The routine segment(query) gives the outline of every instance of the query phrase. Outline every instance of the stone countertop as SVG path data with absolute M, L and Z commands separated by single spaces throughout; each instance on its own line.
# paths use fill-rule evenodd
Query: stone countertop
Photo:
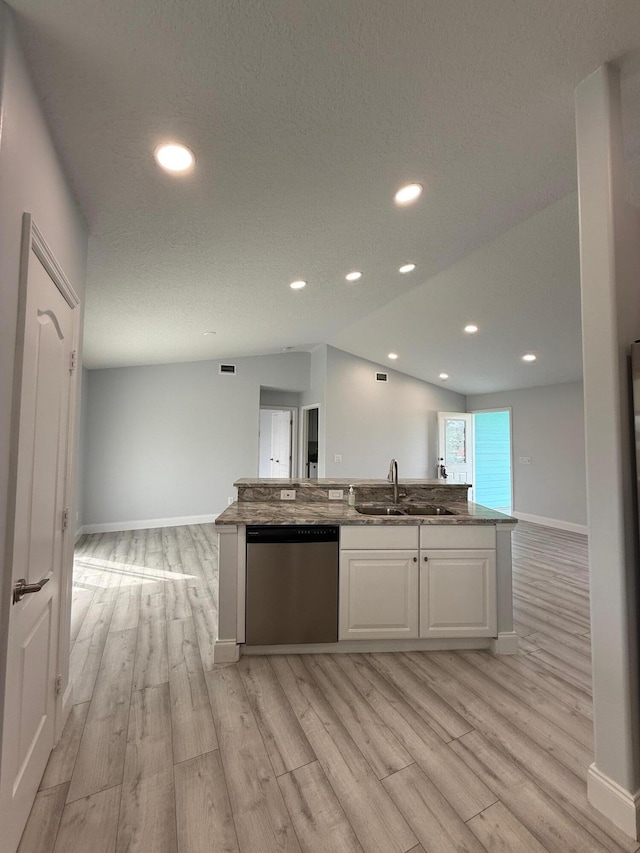
M 342 502 L 330 503 L 286 502 L 240 502 L 236 501 L 218 516 L 215 523 L 221 525 L 283 525 L 296 524 L 315 525 L 330 524 L 353 525 L 478 525 L 512 523 L 517 523 L 517 519 L 475 503 L 439 503 L 456 514 L 449 516 L 369 516 L 358 513 L 356 509 Z
M 243 486 L 254 486 L 314 488 L 347 488 L 351 485 L 358 486 L 388 487 L 390 483 L 387 478 L 368 479 L 358 478 L 320 478 L 316 479 L 298 478 L 242 478 L 233 483 L 234 487 Z M 425 486 L 452 487 L 471 486 L 468 484 L 438 479 L 418 479 L 400 478 L 398 482 L 399 486 Z

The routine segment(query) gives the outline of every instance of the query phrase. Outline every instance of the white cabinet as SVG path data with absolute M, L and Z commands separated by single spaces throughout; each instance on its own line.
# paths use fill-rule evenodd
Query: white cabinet
M 495 550 L 449 549 L 421 549 L 420 554 L 420 637 L 494 637 L 497 633 L 497 603 Z
M 409 550 L 342 550 L 340 558 L 340 579 L 339 640 L 351 639 L 418 638 L 418 592 L 419 576 L 418 553 L 416 548 Z
M 496 535 L 494 526 L 466 525 L 364 525 L 341 527 L 339 640 L 373 639 L 493 637 L 497 636 Z

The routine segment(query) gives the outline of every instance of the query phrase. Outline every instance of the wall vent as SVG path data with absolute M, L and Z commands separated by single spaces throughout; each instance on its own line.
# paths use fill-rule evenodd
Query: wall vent
M 384 372 L 376 372 L 375 375 L 375 380 L 379 382 L 388 382 L 388 373 Z
M 219 373 L 224 374 L 235 375 L 237 371 L 237 368 L 235 364 L 219 364 Z

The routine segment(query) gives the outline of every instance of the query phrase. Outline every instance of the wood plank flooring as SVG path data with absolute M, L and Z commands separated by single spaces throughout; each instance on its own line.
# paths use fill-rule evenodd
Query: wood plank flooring
M 521 641 L 519 655 L 499 658 L 480 651 L 417 653 L 246 657 L 234 665 L 214 666 L 213 649 L 217 623 L 216 540 L 213 524 L 83 536 L 77 547 L 74 577 L 71 666 L 76 702 L 60 742 L 52 754 L 20 846 L 20 853 L 242 853 L 518 853 L 636 853 L 640 848 L 586 803 L 586 771 L 592 759 L 592 730 L 587 542 L 585 536 L 520 523 L 513 536 L 515 621 Z

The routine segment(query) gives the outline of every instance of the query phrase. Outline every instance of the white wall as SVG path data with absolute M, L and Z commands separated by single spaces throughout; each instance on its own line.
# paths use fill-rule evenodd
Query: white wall
M 78 295 L 82 298 L 84 291 L 87 234 L 85 226 L 66 181 L 26 67 L 8 7 L 0 1 L 0 335 L 0 554 L 5 555 L 7 531 L 6 526 L 9 482 L 9 455 L 15 344 L 17 323 L 19 264 L 23 212 L 30 212 Z M 0 719 L 2 714 L 11 566 L 4 558 L 0 594 Z
M 325 400 L 326 477 L 386 478 L 391 457 L 397 458 L 400 478 L 431 478 L 436 476 L 437 446 L 436 411 L 466 411 L 465 397 L 331 347 L 327 347 L 326 390 Z M 382 369 L 390 374 L 388 383 L 375 382 L 374 373 Z M 335 454 L 342 454 L 342 463 L 333 462 Z
M 217 515 L 226 507 L 228 497 L 235 497 L 234 480 L 258 475 L 258 428 L 261 385 L 299 393 L 308 388 L 310 359 L 308 352 L 261 357 L 233 359 L 239 369 L 236 376 L 219 375 L 216 361 L 96 370 L 89 371 L 83 519 L 86 525 Z
M 488 394 L 467 396 L 468 410 L 512 407 L 513 466 L 513 511 L 580 525 L 587 525 L 586 491 L 584 403 L 582 383 L 574 382 Z M 520 456 L 531 457 L 531 465 L 519 464 Z

